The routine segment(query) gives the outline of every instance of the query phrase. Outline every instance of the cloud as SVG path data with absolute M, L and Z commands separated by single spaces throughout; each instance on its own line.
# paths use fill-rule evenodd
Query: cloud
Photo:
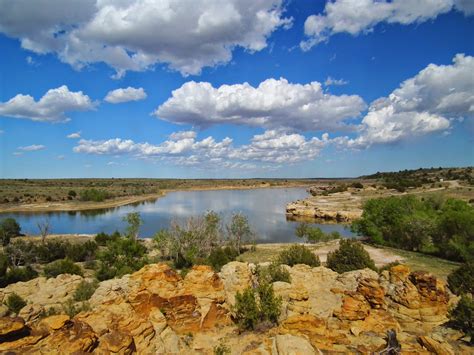
M 452 120 L 461 120 L 474 117 L 474 57 L 457 54 L 453 59 L 453 65 L 440 65 L 430 64 L 413 77 L 406 80 L 387 97 L 380 98 L 371 103 L 367 115 L 363 118 L 360 135 L 354 139 L 346 140 L 348 145 L 354 147 L 363 147 L 379 143 L 391 143 L 407 138 L 450 129 Z
M 122 88 L 111 91 L 107 94 L 104 100 L 107 102 L 114 104 L 126 102 L 131 101 L 137 101 L 146 99 L 147 95 L 143 88 L 138 88 L 129 87 L 125 88 Z
M 455 9 L 464 13 L 466 16 L 474 14 L 474 2 L 470 0 L 394 0 L 390 1 L 386 0 L 335 0 L 326 2 L 323 14 L 312 15 L 307 18 L 304 25 L 304 31 L 307 38 L 299 44 L 303 50 L 308 50 L 319 43 L 325 41 L 331 36 L 338 33 L 348 33 L 355 36 L 362 32 L 366 33 L 372 31 L 377 24 L 384 22 L 390 24 L 396 23 L 405 25 L 424 22 Z
M 226 123 L 265 127 L 270 129 L 279 128 L 307 131 L 344 129 L 350 128 L 345 121 L 358 116 L 367 107 L 362 98 L 356 95 L 342 95 L 338 96 L 325 93 L 319 82 L 312 82 L 308 84 L 293 84 L 282 78 L 278 79 L 268 79 L 260 83 L 258 87 L 252 87 L 249 83 L 230 85 L 225 85 L 215 88 L 208 82 L 188 82 L 172 92 L 172 96 L 154 111 L 154 115 L 161 119 L 178 124 L 190 124 L 199 128 Z
M 0 130 L 0 134 L 4 134 L 6 132 L 4 130 Z
M 56 158 L 59 160 L 64 160 L 65 159 L 65 155 L 58 155 Z
M 76 139 L 81 138 L 81 131 L 77 131 L 79 132 L 75 132 L 68 135 L 66 137 L 70 139 Z
M 19 150 L 25 152 L 38 151 L 46 149 L 47 148 L 43 145 L 30 145 L 28 146 L 23 146 L 16 148 Z
M 337 86 L 341 86 L 349 84 L 347 83 L 349 82 L 343 79 L 335 79 L 329 76 L 328 76 L 324 83 L 325 86 L 332 86 L 330 85 Z
M 224 2 L 213 0 L 194 0 L 191 7 L 189 1 L 157 0 L 116 1 L 112 0 L 70 0 L 66 2 L 59 2 L 55 0 L 32 1 L 24 0 L 0 0 L 0 6 L 3 10 L 0 20 L 0 31 L 8 36 L 20 39 L 23 48 L 39 54 L 54 53 L 63 61 L 79 69 L 91 63 L 103 62 L 115 69 L 119 78 L 128 70 L 141 71 L 151 68 L 157 63 L 167 63 L 171 68 L 179 71 L 184 75 L 199 74 L 204 67 L 209 67 L 230 62 L 234 47 L 240 47 L 251 53 L 264 49 L 267 45 L 267 39 L 277 28 L 288 28 L 293 20 L 283 17 L 283 0 L 229 0 Z
M 196 139 L 196 133 L 191 131 L 179 132 L 171 134 L 168 140 L 156 145 L 148 143 L 137 143 L 131 140 L 126 140 L 118 138 L 100 141 L 86 140 L 80 140 L 77 146 L 73 148 L 73 152 L 100 155 L 129 155 L 137 158 L 166 160 L 176 165 L 195 166 L 210 168 L 227 168 L 276 167 L 280 164 L 291 164 L 316 158 L 324 146 L 331 142 L 325 134 L 321 139 L 314 137 L 307 140 L 303 135 L 274 130 L 270 130 L 259 135 L 255 135 L 248 144 L 235 147 L 231 138 L 227 137 L 217 142 L 211 135 L 201 140 Z
M 66 117 L 66 112 L 79 111 L 85 111 L 94 109 L 95 105 L 88 96 L 82 93 L 82 91 L 74 92 L 69 91 L 68 87 L 64 85 L 55 89 L 48 90 L 40 100 L 36 101 L 32 96 L 28 95 L 19 94 L 8 101 L 0 104 L 0 116 L 4 116 L 29 119 L 34 121 L 49 122 L 62 122 L 70 120 Z

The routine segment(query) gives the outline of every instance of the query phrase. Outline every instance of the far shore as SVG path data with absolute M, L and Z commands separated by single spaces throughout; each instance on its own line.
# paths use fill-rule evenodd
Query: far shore
M 308 187 L 312 184 L 290 183 L 289 184 L 274 186 L 269 183 L 249 186 L 233 186 L 199 187 L 195 187 L 180 189 L 165 189 L 156 194 L 148 194 L 136 196 L 130 196 L 112 199 L 101 202 L 80 202 L 82 201 L 49 202 L 29 204 L 5 205 L 0 205 L 0 213 L 21 213 L 60 212 L 68 212 L 105 209 L 118 207 L 146 201 L 152 201 L 165 196 L 170 192 L 185 191 L 202 191 L 225 190 L 244 190 L 270 188 L 289 188 Z

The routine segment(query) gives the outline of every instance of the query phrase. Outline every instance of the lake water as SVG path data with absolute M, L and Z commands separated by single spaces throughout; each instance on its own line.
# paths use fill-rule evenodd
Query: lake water
M 139 212 L 144 222 L 140 230 L 140 235 L 144 237 L 152 237 L 159 229 L 168 228 L 172 220 L 184 220 L 189 217 L 199 215 L 207 211 L 212 210 L 220 214 L 225 221 L 229 219 L 233 212 L 240 212 L 248 216 L 249 221 L 257 235 L 257 241 L 261 243 L 292 242 L 300 240 L 293 234 L 298 223 L 286 220 L 285 209 L 287 203 L 307 197 L 307 193 L 304 188 L 268 188 L 264 189 L 238 190 L 186 191 L 172 192 L 161 198 L 132 205 L 100 210 L 72 212 L 28 213 L 18 213 L 0 214 L 0 218 L 13 217 L 20 223 L 23 233 L 32 234 L 38 234 L 37 222 L 49 219 L 52 234 L 94 234 L 102 231 L 110 233 L 116 230 L 123 231 L 126 225 L 121 219 L 129 212 Z M 326 232 L 337 231 L 347 238 L 354 235 L 343 225 L 316 225 Z

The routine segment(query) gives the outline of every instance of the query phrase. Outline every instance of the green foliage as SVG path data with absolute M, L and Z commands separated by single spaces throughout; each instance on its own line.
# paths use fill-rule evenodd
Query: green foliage
M 19 235 L 20 235 L 21 228 L 14 218 L 4 218 L 0 223 L 0 242 L 1 242 L 3 246 L 7 246 L 10 242 L 11 238 L 13 238 Z
M 38 272 L 29 265 L 25 267 L 13 267 L 8 270 L 4 278 L 0 280 L 0 288 L 17 282 L 23 281 L 22 282 L 30 280 L 38 277 Z
M 465 293 L 469 293 L 474 294 L 474 262 L 467 262 L 449 274 L 447 278 L 448 286 L 452 292 L 458 295 Z
M 226 345 L 222 343 L 219 343 L 221 344 L 215 346 L 213 349 L 214 355 L 226 355 L 231 354 L 231 349 Z
M 76 262 L 91 260 L 95 258 L 96 250 L 97 252 L 98 247 L 97 243 L 91 240 L 89 240 L 83 243 L 69 243 L 66 249 L 66 257 Z
M 97 281 L 96 280 L 88 282 L 88 281 L 83 280 L 78 286 L 74 294 L 73 299 L 75 301 L 86 301 L 90 299 L 99 285 Z
M 72 198 L 76 197 L 77 195 L 76 191 L 72 190 L 71 189 L 68 193 L 68 197 L 69 196 Z
M 26 304 L 25 300 L 15 293 L 11 293 L 7 298 L 5 304 L 8 307 L 9 311 L 15 314 L 18 314 L 22 308 L 26 306 Z
M 311 226 L 307 223 L 300 223 L 297 227 L 295 231 L 295 235 L 299 238 L 304 238 L 308 244 L 309 243 L 324 242 L 340 238 L 340 234 L 336 231 L 331 233 L 324 233 L 320 228 Z
M 207 260 L 208 262 L 213 268 L 216 272 L 220 271 L 223 266 L 231 261 L 235 260 L 238 255 L 237 250 L 231 247 L 224 247 L 226 248 L 217 247 L 212 250 Z
M 471 344 L 474 344 L 474 300 L 472 299 L 472 295 L 463 295 L 458 303 L 456 307 L 449 312 L 449 318 L 453 327 L 461 330 L 471 337 Z
M 146 264 L 145 254 L 147 250 L 145 246 L 138 240 L 122 237 L 118 239 L 108 242 L 106 248 L 97 254 L 97 258 L 100 264 L 95 276 L 101 281 L 116 277 L 120 277 L 124 275 L 138 270 Z
M 0 278 L 4 278 L 6 275 L 8 267 L 8 258 L 5 254 L 1 253 L 0 256 Z
M 63 312 L 69 316 L 71 318 L 72 318 L 81 312 L 86 312 L 91 310 L 91 308 L 88 302 L 83 302 L 76 304 L 70 297 L 66 302 L 62 304 Z
M 293 266 L 297 264 L 305 264 L 313 267 L 320 266 L 320 262 L 318 257 L 309 249 L 303 245 L 295 244 L 284 250 L 279 253 L 278 260 L 279 264 L 284 264 L 289 266 Z
M 328 253 L 326 266 L 331 269 L 339 273 L 365 268 L 376 269 L 374 262 L 370 257 L 370 256 L 361 243 L 355 240 L 347 239 L 341 239 L 340 244 L 338 249 L 332 252 Z
M 107 242 L 119 239 L 121 236 L 119 232 L 117 231 L 113 232 L 115 233 L 110 234 L 110 235 L 103 232 L 98 233 L 94 238 L 94 241 L 100 246 L 104 246 L 108 243 Z
M 123 221 L 127 223 L 128 225 L 126 229 L 126 236 L 133 239 L 137 239 L 138 237 L 140 227 L 143 223 L 139 212 L 132 212 L 127 214 L 127 215 L 123 217 Z
M 43 270 L 46 277 L 50 278 L 51 277 L 55 277 L 61 274 L 68 274 L 83 275 L 81 267 L 75 264 L 72 260 L 68 259 L 60 259 L 62 260 L 57 260 L 53 262 L 46 265 Z
M 353 230 L 361 235 L 368 236 L 373 243 L 415 251 L 419 251 L 437 255 L 451 260 L 466 261 L 474 258 L 474 207 L 461 200 L 449 199 L 445 202 L 437 198 L 430 198 L 422 201 L 413 196 L 405 196 L 401 197 L 391 197 L 383 199 L 368 200 L 364 206 L 362 218 L 352 224 Z
M 92 188 L 93 189 L 88 189 L 81 191 L 80 196 L 81 201 L 86 201 L 101 202 L 111 197 L 111 196 L 108 192 L 104 190 L 100 190 Z
M 281 297 L 275 297 L 272 284 L 263 282 L 255 289 L 250 287 L 244 290 L 243 293 L 237 292 L 235 298 L 236 302 L 233 308 L 234 315 L 234 319 L 240 330 L 253 330 L 259 324 L 266 322 L 273 324 L 278 324 L 278 318 L 281 312 L 281 306 L 282 302 Z
M 361 189 L 364 187 L 362 183 L 358 182 L 355 182 L 351 184 L 351 187 Z
M 261 267 L 263 266 L 258 265 L 256 271 L 260 282 L 271 283 L 279 281 L 284 282 L 290 283 L 291 279 L 289 271 L 285 269 L 282 265 L 274 262 L 267 266 Z
M 227 227 L 228 238 L 234 245 L 239 254 L 243 245 L 250 242 L 255 238 L 255 234 L 249 224 L 247 216 L 240 213 L 236 213 L 232 215 L 230 224 Z

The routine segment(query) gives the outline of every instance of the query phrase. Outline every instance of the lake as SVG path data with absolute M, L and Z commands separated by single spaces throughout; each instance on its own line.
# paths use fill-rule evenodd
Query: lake
M 229 219 L 233 212 L 240 212 L 248 216 L 249 221 L 257 235 L 257 241 L 261 243 L 293 242 L 300 241 L 293 233 L 298 223 L 286 220 L 285 209 L 287 203 L 309 196 L 304 188 L 265 188 L 263 189 L 238 190 L 184 191 L 171 192 L 159 199 L 109 209 L 72 212 L 24 213 L 16 213 L 0 214 L 0 218 L 13 217 L 20 223 L 23 233 L 32 234 L 38 234 L 37 223 L 46 219 L 50 222 L 52 234 L 94 234 L 102 231 L 110 233 L 116 230 L 123 231 L 126 225 L 121 219 L 129 212 L 139 212 L 144 222 L 140 230 L 140 235 L 144 237 L 152 237 L 158 230 L 169 227 L 172 220 L 184 220 L 189 217 L 199 215 L 211 210 L 220 214 L 225 221 Z M 313 224 L 319 226 L 324 232 L 338 231 L 344 236 L 349 237 L 354 236 L 346 226 L 335 224 L 327 225 Z

